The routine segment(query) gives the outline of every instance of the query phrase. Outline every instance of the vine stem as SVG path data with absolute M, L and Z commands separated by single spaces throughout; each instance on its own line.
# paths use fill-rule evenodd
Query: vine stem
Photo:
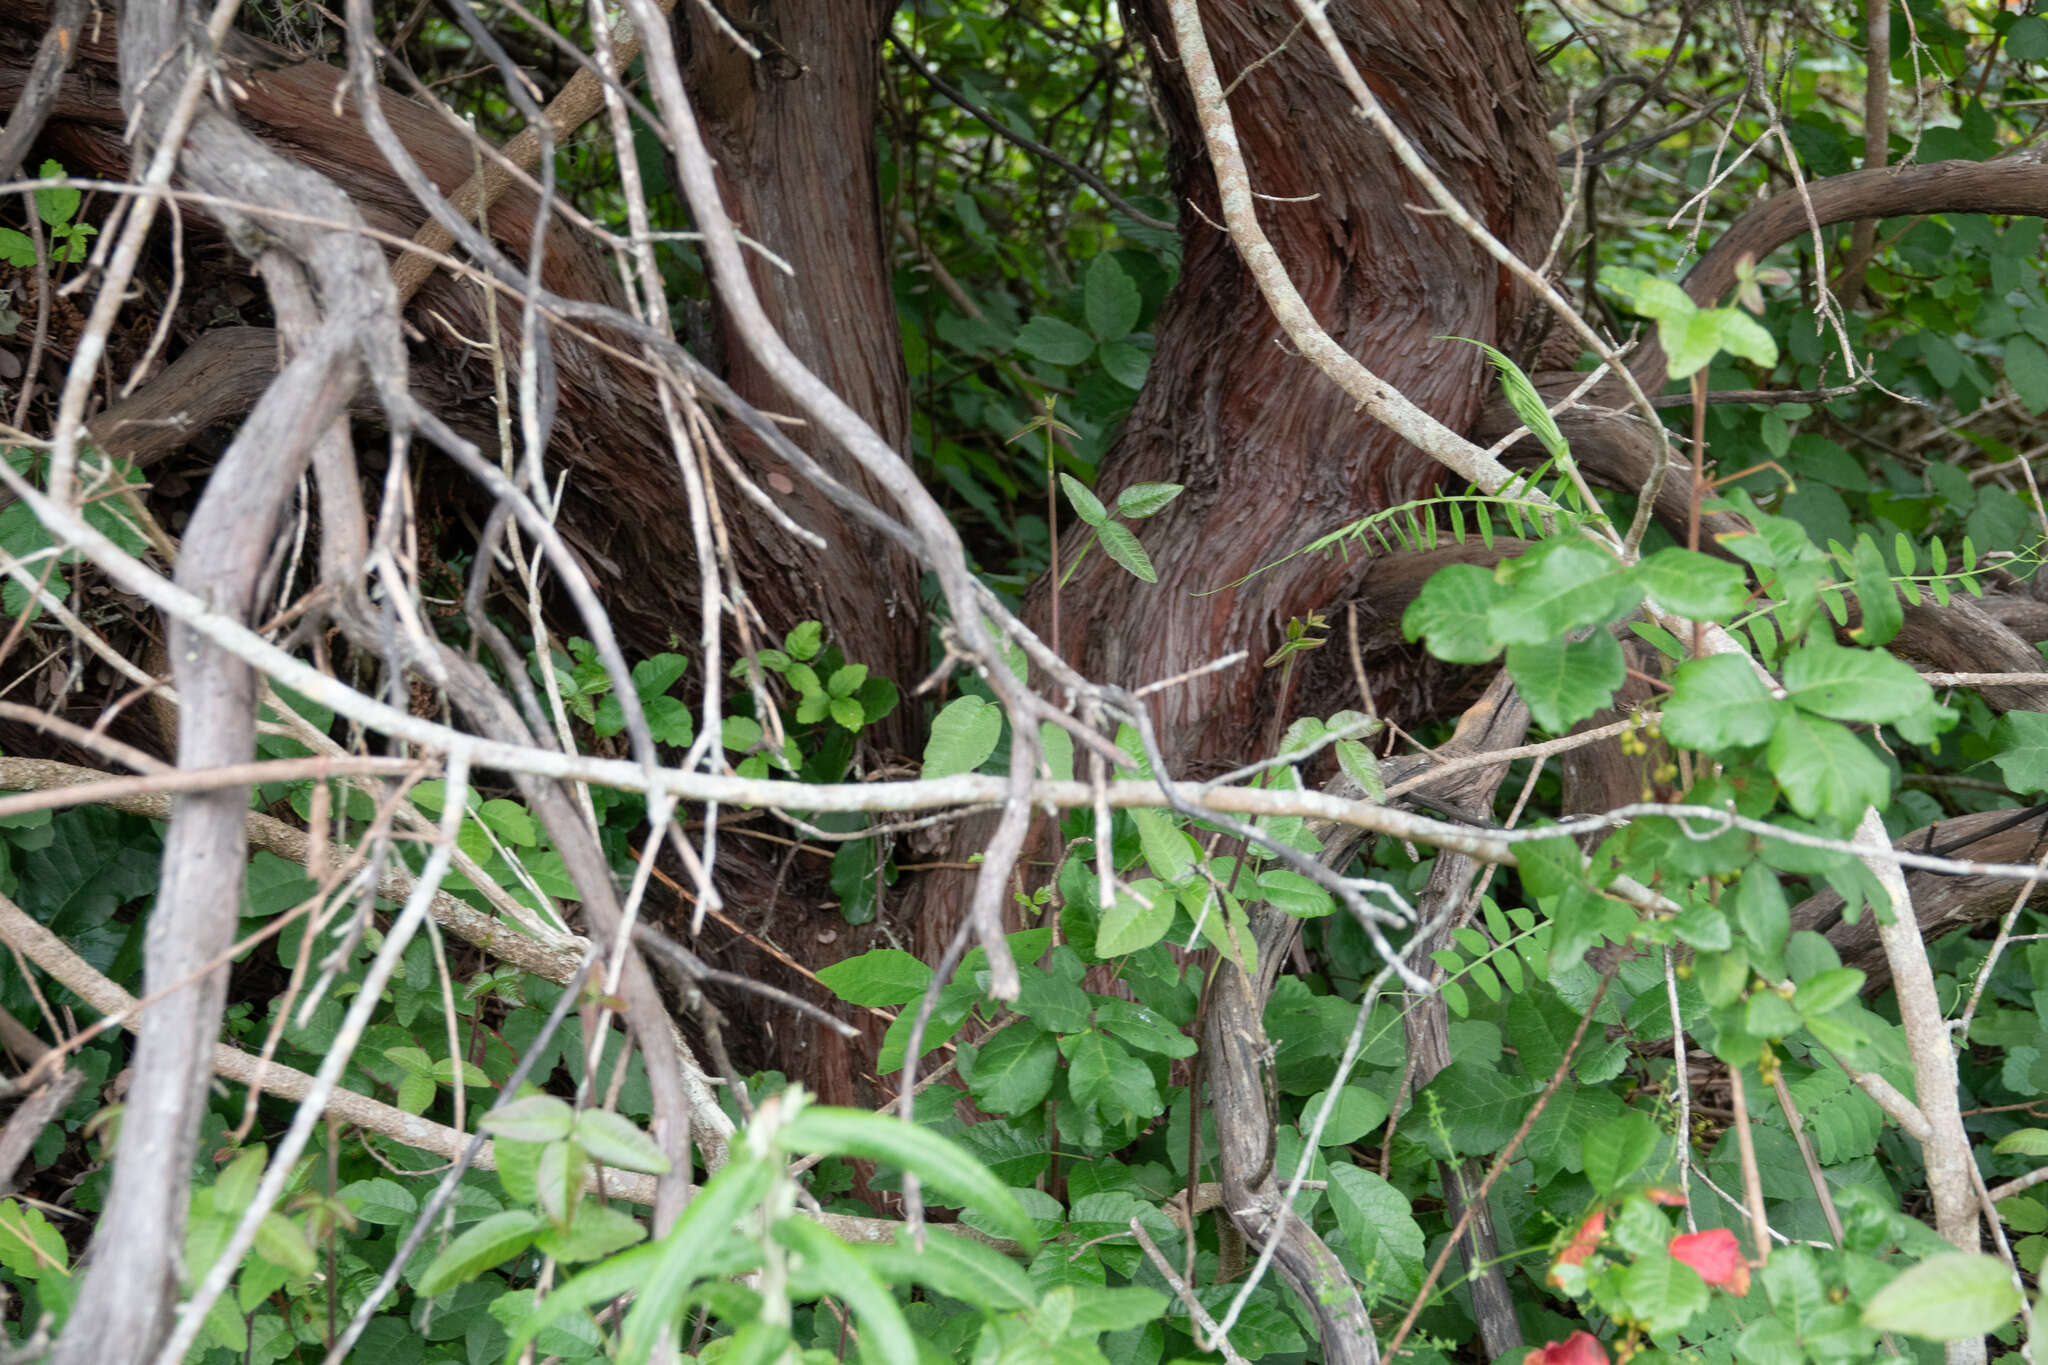
M 1756 1263 L 1761 1266 L 1768 1263 L 1770 1231 L 1764 1204 L 1747 1103 L 1745 1086 L 1741 1067 L 1730 1067 L 1731 1105 L 1744 1193 L 1744 1209 L 1749 1219 L 1756 1248 Z
M 1482 1207 L 1494 1183 L 1509 1164 L 1566 1076 L 1576 1052 L 1620 965 L 1618 960 L 1605 971 L 1548 1083 L 1506 1145 L 1502 1148 L 1467 1204 L 1464 1212 L 1438 1252 L 1423 1283 L 1383 1353 L 1383 1359 L 1394 1359 L 1442 1274 L 1450 1256 L 1462 1240 L 1477 1208 Z

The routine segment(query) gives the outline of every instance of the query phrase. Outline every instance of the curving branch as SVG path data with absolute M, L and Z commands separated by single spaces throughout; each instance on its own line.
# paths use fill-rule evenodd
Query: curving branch
M 95 1232 L 89 1268 L 54 1358 L 63 1365 L 150 1358 L 168 1329 L 188 1195 L 187 1185 L 228 976 L 219 962 L 236 926 L 236 904 L 219 889 L 239 882 L 247 792 L 240 787 L 179 796 L 165 846 L 162 883 L 147 938 L 145 985 L 150 996 L 197 976 L 200 982 L 164 996 L 146 1012 L 107 1208 Z M 189 526 L 190 544 L 177 570 L 180 587 L 237 621 L 252 612 L 274 527 L 319 437 L 366 372 L 388 391 L 404 389 L 404 352 L 382 257 L 361 236 L 282 226 L 254 235 L 246 219 L 228 215 L 269 281 L 313 279 L 329 308 L 317 336 L 274 382 L 226 451 Z M 188 183 L 238 201 L 292 205 L 344 223 L 361 222 L 349 200 L 320 177 L 269 152 L 219 112 L 193 104 L 208 69 L 190 41 L 197 15 L 176 4 L 134 5 L 122 17 L 123 98 L 148 143 L 173 152 Z M 224 766 L 249 760 L 255 739 L 255 675 L 248 665 L 175 621 L 169 637 L 183 711 L 178 756 L 182 767 Z M 73 366 L 94 367 L 96 347 L 81 345 Z

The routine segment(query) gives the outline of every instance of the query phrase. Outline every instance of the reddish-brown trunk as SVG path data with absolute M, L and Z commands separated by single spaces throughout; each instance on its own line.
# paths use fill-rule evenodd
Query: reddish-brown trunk
M 1106 499 L 1133 482 L 1182 482 L 1188 491 L 1138 529 L 1160 579 L 1145 585 L 1096 553 L 1061 593 L 1062 652 L 1093 679 L 1135 687 L 1239 649 L 1247 662 L 1160 693 L 1154 711 L 1169 758 L 1190 775 L 1256 757 L 1277 701 L 1261 663 L 1277 647 L 1288 619 L 1371 590 L 1370 562 L 1360 556 L 1300 558 L 1231 589 L 1230 583 L 1358 516 L 1431 492 L 1440 477 L 1435 463 L 1373 421 L 1289 345 L 1224 231 L 1214 178 L 1179 69 L 1165 0 L 1133 0 L 1130 19 L 1149 47 L 1171 136 L 1184 248 L 1183 270 L 1155 325 L 1157 348 L 1146 384 L 1098 479 Z M 1455 430 L 1470 426 L 1493 387 L 1486 360 L 1464 337 L 1525 353 L 1533 346 L 1529 294 L 1429 202 L 1383 140 L 1355 115 L 1335 69 L 1285 0 L 1233 0 L 1201 6 L 1210 46 L 1225 85 L 1266 233 L 1320 322 L 1365 365 Z M 1542 259 L 1562 208 L 1540 85 L 1513 3 L 1369 0 L 1332 8 L 1329 16 L 1370 86 L 1463 204 L 1526 261 Z M 934 875 L 915 929 L 924 952 L 944 943 L 965 900 L 963 874 Z M 1051 593 L 1042 581 L 1029 601 L 1034 625 L 1049 629 Z
M 1133 17 L 1152 52 L 1174 147 L 1184 246 L 1183 272 L 1157 323 L 1158 348 L 1147 383 L 1099 480 L 1104 494 L 1145 479 L 1184 482 L 1189 491 L 1140 530 L 1161 578 L 1156 588 L 1137 584 L 1100 555 L 1085 564 L 1062 595 L 1063 650 L 1097 680 L 1140 685 L 1240 648 L 1252 652 L 1246 665 L 1166 692 L 1158 703 L 1164 741 L 1179 759 L 1243 762 L 1258 746 L 1264 659 L 1289 617 L 1332 604 L 1368 581 L 1365 562 L 1331 557 L 1298 560 L 1235 588 L 1202 597 L 1361 514 L 1427 493 L 1439 482 L 1434 462 L 1388 432 L 1290 348 L 1220 224 L 1214 177 L 1177 66 L 1165 0 L 1138 0 Z M 1355 115 L 1335 70 L 1285 0 L 1202 5 L 1202 18 L 1230 103 L 1267 234 L 1320 323 L 1372 370 L 1455 430 L 1470 424 L 1491 388 L 1484 356 L 1458 336 L 1510 347 L 1531 300 L 1448 218 L 1416 210 L 1429 201 L 1380 137 Z M 1513 4 L 1381 1 L 1333 7 L 1329 15 L 1368 83 L 1464 205 L 1524 259 L 1540 260 L 1562 209 L 1539 83 Z
M 676 27 L 692 98 L 720 172 L 728 210 L 741 230 L 786 262 L 786 272 L 756 254 L 751 276 L 765 307 L 796 355 L 900 451 L 906 447 L 910 408 L 878 198 L 874 136 L 882 36 L 895 5 L 891 0 L 797 0 L 775 6 L 753 38 L 765 59 L 751 59 L 714 28 L 700 4 L 678 5 Z M 922 625 L 915 565 L 871 531 L 858 526 L 741 430 L 728 436 L 743 464 L 768 481 L 794 519 L 829 540 L 824 554 L 794 543 L 759 515 L 736 518 L 734 548 L 747 584 L 775 628 L 816 616 L 849 659 L 906 684 L 921 674 Z M 767 410 L 786 410 L 789 404 L 752 355 L 736 343 L 723 346 L 727 379 L 741 396 Z M 790 435 L 847 482 L 897 511 L 832 444 L 798 427 Z M 909 733 L 907 710 L 884 733 L 899 748 Z

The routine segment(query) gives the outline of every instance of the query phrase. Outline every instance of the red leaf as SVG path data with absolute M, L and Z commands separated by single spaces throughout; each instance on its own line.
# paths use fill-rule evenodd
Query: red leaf
M 1605 1210 L 1598 1210 L 1583 1221 L 1568 1245 L 1558 1256 L 1550 1274 L 1550 1282 L 1558 1285 L 1557 1268 L 1566 1265 L 1582 1265 L 1597 1248 L 1604 1234 L 1606 1215 Z
M 1551 1342 L 1530 1351 L 1524 1356 L 1523 1365 L 1608 1365 L 1609 1358 L 1602 1344 L 1589 1333 L 1582 1330 L 1575 1332 L 1563 1342 Z
M 1709 1284 L 1718 1286 L 1737 1296 L 1745 1296 L 1749 1285 L 1749 1268 L 1733 1232 L 1724 1227 L 1700 1232 L 1680 1235 L 1671 1240 L 1669 1250 L 1673 1258 L 1691 1267 Z

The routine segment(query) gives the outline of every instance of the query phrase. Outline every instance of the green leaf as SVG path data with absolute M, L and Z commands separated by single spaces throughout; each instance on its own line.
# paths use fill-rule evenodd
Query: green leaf
M 1378 1287 L 1383 1295 L 1406 1297 L 1421 1285 L 1426 1244 L 1424 1233 L 1415 1219 L 1409 1199 L 1384 1178 L 1346 1162 L 1332 1161 L 1328 1166 L 1326 1192 L 1344 1237 L 1354 1275 Z
M 1937 1341 L 1949 1341 L 1986 1335 L 2010 1321 L 2020 1309 L 2020 1292 L 2012 1283 L 2012 1272 L 1998 1259 L 1981 1253 L 1958 1252 L 1939 1253 L 1904 1271 L 1868 1300 L 1860 1317 L 1865 1326 Z
M 827 712 L 835 722 L 849 732 L 857 732 L 867 721 L 862 703 L 855 697 L 837 696 L 830 699 Z
M 1682 1328 L 1709 1304 L 1707 1285 L 1692 1268 L 1659 1251 L 1640 1258 L 1621 1275 L 1621 1291 L 1630 1315 L 1657 1333 L 1674 1332 Z
M 1102 343 L 1098 351 L 1098 358 L 1104 370 L 1118 383 L 1131 390 L 1141 389 L 1151 362 L 1151 353 L 1124 341 Z
M 921 997 L 932 978 L 932 968 L 911 954 L 899 949 L 882 947 L 819 969 L 817 978 L 843 1000 L 856 1006 L 880 1007 L 905 1005 Z
M 1865 973 L 1855 968 L 1838 967 L 1823 970 L 1799 983 L 1792 1003 L 1801 1016 L 1825 1015 L 1858 996 L 1866 979 Z
M 2000 718 L 1993 733 L 1993 741 L 1999 749 L 1992 757 L 2008 787 L 2015 793 L 2026 794 L 2048 790 L 2048 714 L 2022 711 L 2010 711 Z
M 842 1242 L 819 1225 L 804 1218 L 782 1218 L 770 1229 L 774 1239 L 798 1254 L 806 1264 L 803 1271 L 810 1284 L 828 1286 L 832 1295 L 854 1310 L 863 1332 L 860 1349 L 863 1359 L 911 1362 L 921 1355 L 902 1312 L 889 1288 Z
M 292 1280 L 308 1280 L 318 1269 L 317 1255 L 304 1230 L 298 1223 L 281 1214 L 272 1212 L 259 1221 L 253 1248 L 260 1257 L 284 1269 Z
M 1095 338 L 1069 323 L 1049 315 L 1039 314 L 1033 316 L 1017 333 L 1016 346 L 1038 360 L 1057 365 L 1074 365 L 1086 360 L 1095 350 Z
M 1681 287 L 1671 282 L 1629 267 L 1606 267 L 1600 273 L 1600 280 L 1616 293 L 1630 310 L 1646 318 L 1659 321 L 1669 318 L 1684 318 L 1697 311 L 1697 306 Z
M 633 665 L 631 671 L 635 692 L 646 702 L 666 693 L 687 671 L 689 661 L 686 656 L 670 652 L 656 654 Z
M 1197 1044 L 1166 1018 L 1145 1005 L 1113 997 L 1093 996 L 1096 1025 L 1133 1047 L 1173 1058 L 1191 1057 L 1197 1050 Z
M 1732 942 L 1732 932 L 1727 916 L 1711 906 L 1695 905 L 1685 910 L 1672 921 L 1673 930 L 1682 942 L 1700 952 L 1718 952 L 1727 949 Z
M 1861 645 L 1877 647 L 1887 644 L 1897 635 L 1903 624 L 1903 608 L 1893 587 L 1889 569 L 1875 543 L 1867 533 L 1858 537 L 1853 556 L 1853 575 L 1855 591 L 1863 619 L 1853 636 Z
M 1103 911 L 1096 936 L 1095 953 L 1098 958 L 1106 959 L 1141 950 L 1159 941 L 1171 927 L 1175 903 L 1174 893 L 1152 878 L 1139 881 L 1117 892 L 1114 904 Z
M 624 1365 L 647 1365 L 659 1334 L 675 1325 L 690 1286 L 711 1266 L 715 1252 L 730 1239 L 733 1225 L 763 1198 L 775 1176 L 764 1161 L 744 1153 L 743 1146 L 735 1143 L 736 1156 L 695 1194 L 666 1236 L 644 1252 L 629 1252 L 636 1275 L 645 1275 L 636 1300 L 627 1314 L 616 1359 Z M 588 1275 L 601 1276 L 606 1267 L 602 1265 Z M 647 1268 L 642 1261 L 651 1255 L 654 1264 Z M 573 1281 L 550 1298 L 572 1289 Z
M 1668 315 L 1658 322 L 1658 336 L 1667 353 L 1667 375 L 1672 380 L 1685 379 L 1709 364 L 1722 349 L 1722 327 L 1714 309 L 1696 309 L 1692 313 Z
M 993 1311 L 1014 1311 L 1035 1306 L 1039 1295 L 1020 1265 L 986 1245 L 946 1230 L 944 1225 L 928 1225 L 923 1249 L 916 1248 L 908 1229 L 899 1229 L 895 1242 L 866 1245 L 855 1249 L 886 1277 L 899 1283 L 914 1280 L 950 1297 Z
M 62 1278 L 69 1261 L 68 1250 L 61 1233 L 54 1227 L 40 1209 L 22 1205 L 10 1198 L 0 1202 L 0 1265 L 23 1279 L 40 1280 L 47 1276 Z
M 890 714 L 898 704 L 899 692 L 894 682 L 890 679 L 871 676 L 861 687 L 858 697 L 863 711 L 864 723 L 873 724 Z
M 1077 1032 L 1087 1027 L 1092 999 L 1080 986 L 1076 977 L 1034 966 L 1022 966 L 1020 970 L 1020 994 L 1014 1008 L 1043 1028 L 1055 1033 Z
M 1842 725 L 1796 709 L 1784 710 L 1773 732 L 1767 752 L 1770 767 L 1796 813 L 1811 818 L 1824 814 L 1843 828 L 1854 824 L 1868 806 L 1885 807 L 1890 785 L 1888 770 L 1858 737 Z
M 1402 616 L 1403 637 L 1411 642 L 1424 638 L 1431 654 L 1447 662 L 1469 664 L 1486 663 L 1499 654 L 1501 646 L 1493 639 L 1489 625 L 1489 610 L 1508 593 L 1489 572 L 1474 565 L 1453 564 L 1432 575 Z
M 785 636 L 784 647 L 790 658 L 800 661 L 808 661 L 817 656 L 822 646 L 822 624 L 815 620 L 808 620 L 798 624 Z
M 1786 658 L 1781 677 L 1791 701 L 1801 709 L 1842 721 L 1897 722 L 1933 704 L 1932 688 L 1905 662 L 1888 653 L 1841 647 L 1821 634 Z
M 1058 1051 L 1052 1035 L 1030 1023 L 1016 1022 L 991 1037 L 976 1051 L 969 1091 L 977 1106 L 986 1112 L 999 1115 L 1021 1114 L 1035 1109 L 1050 1092 L 1057 1071 Z
M 1140 580 L 1149 583 L 1157 582 L 1157 573 L 1142 545 L 1129 529 L 1114 521 L 1105 521 L 1095 528 L 1103 549 L 1114 561 Z
M 1783 976 L 1780 957 L 1789 933 L 1788 903 L 1782 886 L 1769 867 L 1757 863 L 1744 871 L 1734 901 L 1735 916 L 1754 961 L 1773 978 Z
M 1184 485 L 1164 482 L 1139 482 L 1127 486 L 1118 494 L 1116 508 L 1118 515 L 1132 519 L 1143 519 L 1152 516 L 1168 505 L 1184 491 Z
M 422 1115 L 433 1102 L 437 1093 L 437 1087 L 432 1077 L 408 1072 L 400 1080 L 394 1097 L 396 1106 L 408 1114 Z
M 383 1226 L 405 1226 L 418 1211 L 418 1202 L 414 1195 L 398 1182 L 380 1177 L 346 1184 L 337 1193 L 359 1222 Z
M 1417 1138 L 1440 1158 L 1493 1152 L 1508 1140 L 1520 1125 L 1529 1108 L 1531 1085 L 1527 1079 L 1510 1074 L 1494 1063 L 1474 1058 L 1458 1058 L 1437 1075 L 1416 1099 L 1416 1114 L 1440 1113 L 1441 1123 L 1418 1124 Z
M 1759 323 L 1740 308 L 1730 307 L 1710 311 L 1719 328 L 1718 345 L 1727 353 L 1767 369 L 1776 366 L 1779 352 L 1774 337 Z
M 2048 350 L 2030 336 L 2017 334 L 2005 341 L 2005 366 L 2006 376 L 2023 406 L 2032 414 L 2037 416 L 2048 410 Z
M 567 1228 L 577 1205 L 582 1187 L 590 1165 L 588 1156 L 580 1144 L 569 1138 L 549 1143 L 543 1148 L 534 1176 L 536 1204 L 558 1228 Z
M 816 672 L 808 663 L 792 663 L 784 673 L 785 680 L 807 701 L 816 698 L 822 699 L 825 695 L 823 685 Z
M 1183 902 L 1203 937 L 1224 958 L 1249 975 L 1257 971 L 1257 946 L 1250 933 L 1248 916 L 1236 898 L 1224 893 L 1219 904 L 1217 892 L 1213 887 L 1197 883 L 1182 894 Z
M 535 1245 L 543 1253 L 563 1262 L 571 1263 L 601 1259 L 645 1240 L 648 1230 L 637 1218 L 587 1198 L 578 1205 L 567 1233 L 546 1225 L 536 1233 Z
M 1064 781 L 1074 780 L 1073 737 L 1059 724 L 1049 721 L 1040 723 L 1040 744 L 1045 763 L 1053 780 Z
M 1765 743 L 1775 727 L 1780 707 L 1752 665 L 1740 655 L 1716 655 L 1684 663 L 1673 673 L 1673 692 L 1664 704 L 1661 725 L 1662 735 L 1675 747 L 1714 750 Z
M 230 1217 L 237 1215 L 248 1205 L 260 1183 L 267 1163 L 267 1147 L 259 1143 L 240 1152 L 221 1173 L 212 1187 L 214 1211 Z
M 1629 622 L 1627 628 L 1639 638 L 1649 643 L 1666 657 L 1676 661 L 1683 661 L 1687 655 L 1687 651 L 1670 631 L 1652 622 Z
M 1742 1030 L 1755 1038 L 1779 1038 L 1791 1033 L 1800 1026 L 1800 1018 L 1791 1003 L 1775 991 L 1758 989 L 1744 1003 L 1742 1018 Z
M 1085 524 L 1100 528 L 1108 519 L 1108 511 L 1096 495 L 1077 479 L 1063 471 L 1059 475 L 1060 482 L 1077 514 Z
M 962 1027 L 981 995 L 980 990 L 972 983 L 957 980 L 940 992 L 938 1003 L 920 1041 L 920 1058 L 945 1043 Z M 886 1074 L 902 1068 L 916 1011 L 904 1009 L 885 1031 L 878 1058 L 880 1073 Z
M 1486 616 L 1490 640 L 1504 644 L 1548 644 L 1560 635 L 1579 626 L 1604 624 L 1623 614 L 1638 601 L 1641 591 L 1629 573 L 1604 551 L 1582 540 L 1567 538 L 1547 542 L 1525 556 L 1502 566 L 1510 591 L 1490 607 Z
M 1617 1121 L 1592 1125 L 1581 1138 L 1581 1152 L 1584 1172 L 1598 1194 L 1612 1194 L 1618 1191 L 1652 1155 L 1661 1135 L 1656 1125 L 1645 1114 L 1630 1109 Z
M 1156 877 L 1169 885 L 1181 883 L 1194 872 L 1200 857 L 1200 849 L 1191 836 L 1179 828 L 1177 817 L 1166 811 L 1140 808 L 1130 811 L 1147 864 Z
M 804 1154 L 844 1155 L 888 1163 L 918 1175 L 927 1185 L 959 1206 L 975 1209 L 1030 1252 L 1038 1246 L 1035 1226 L 1011 1192 L 957 1142 L 899 1119 L 858 1110 L 813 1105 L 802 1110 L 778 1135 L 783 1149 Z
M 426 1267 L 415 1288 L 422 1297 L 433 1298 L 523 1252 L 532 1242 L 543 1221 L 531 1210 L 516 1209 L 494 1214 L 462 1232 Z
M 1559 640 L 1538 644 L 1515 644 L 1507 650 L 1506 667 L 1538 725 L 1555 734 L 1562 734 L 1574 724 L 1609 705 L 1614 692 L 1626 678 L 1626 663 L 1619 643 L 1604 630 L 1595 630 L 1587 640 L 1576 642 Z
M 453 1087 L 458 1084 L 471 1087 L 487 1087 L 492 1084 L 490 1076 L 477 1064 L 464 1060 L 446 1058 L 434 1061 L 431 1074 L 434 1080 L 441 1085 Z
M 1662 550 L 1642 560 L 1635 573 L 1640 587 L 1659 605 L 1690 620 L 1726 622 L 1744 607 L 1749 597 L 1748 581 L 1740 565 L 1700 553 L 1675 547 Z
M 1385 800 L 1385 787 L 1378 760 L 1365 743 L 1357 739 L 1338 740 L 1334 746 L 1339 766 L 1345 774 L 1358 784 L 1367 800 L 1376 802 Z
M 1996 1154 L 2004 1155 L 2013 1154 L 2031 1156 L 2048 1156 L 2048 1129 L 2031 1128 L 2015 1130 L 2001 1138 L 1994 1148 Z
M 35 191 L 38 215 L 44 224 L 52 228 L 58 228 L 70 223 L 81 201 L 81 191 L 70 187 L 50 187 Z M 38 179 L 63 179 L 66 175 L 64 168 L 56 160 L 46 160 L 39 169 Z
M 1002 735 L 1003 714 L 1001 708 L 972 694 L 960 696 L 943 708 L 934 719 L 925 747 L 922 778 L 931 779 L 975 771 L 993 753 Z
M 1318 1140 L 1321 1146 L 1348 1146 L 1380 1127 L 1389 1116 L 1390 1107 L 1386 1099 L 1375 1092 L 1356 1085 L 1348 1085 L 1336 1093 L 1335 1107 L 1325 1122 Z M 1303 1105 L 1300 1128 L 1305 1136 L 1330 1096 L 1327 1090 L 1310 1097 Z
M 839 899 L 842 917 L 850 924 L 866 924 L 874 918 L 877 908 L 876 862 L 878 841 L 870 838 L 852 840 L 842 843 L 832 858 L 829 871 L 829 883 L 833 893 Z
M 1068 1089 L 1076 1103 L 1094 1110 L 1105 1127 L 1117 1126 L 1126 1138 L 1135 1136 L 1138 1128 L 1164 1110 L 1151 1069 L 1105 1032 L 1094 1029 L 1060 1038 L 1060 1050 L 1068 1061 Z
M 1451 338 L 1469 341 L 1485 353 L 1497 372 L 1505 397 L 1521 424 L 1537 437 L 1552 458 L 1561 460 L 1568 457 L 1568 445 L 1541 396 L 1527 376 L 1513 360 L 1493 346 L 1466 338 Z
M 1137 286 L 1110 252 L 1101 252 L 1091 261 L 1084 278 L 1084 310 L 1090 331 L 1102 342 L 1115 342 L 1128 335 L 1136 325 L 1142 309 L 1142 297 Z
M 1285 869 L 1275 869 L 1260 874 L 1257 882 L 1262 898 L 1275 907 L 1298 918 L 1316 917 L 1328 914 L 1335 909 L 1335 903 L 1328 891 L 1305 876 Z
M 2036 62 L 2048 61 L 2048 19 L 2035 15 L 2018 18 L 2006 32 L 2006 52 L 2015 61 Z
M 575 1138 L 590 1156 L 608 1166 L 655 1175 L 666 1174 L 671 1168 L 671 1162 L 654 1141 L 630 1120 L 610 1109 L 585 1109 L 576 1116 Z

